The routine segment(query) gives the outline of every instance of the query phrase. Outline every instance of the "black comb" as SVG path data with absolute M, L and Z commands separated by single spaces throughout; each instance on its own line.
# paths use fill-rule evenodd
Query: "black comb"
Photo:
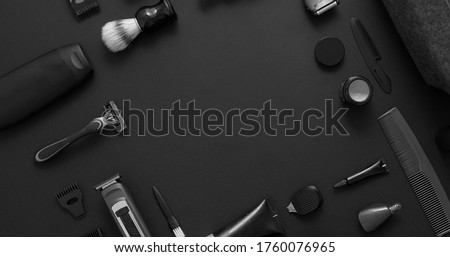
M 81 22 L 82 21 L 91 16 L 100 12 L 100 8 L 98 2 L 95 0 L 69 0 L 71 6 L 75 14 L 78 18 Z
M 396 107 L 377 119 L 399 162 L 430 224 L 436 236 L 443 236 L 450 232 L 450 221 L 449 217 L 450 211 L 450 202 L 444 189 L 435 171 L 420 144 L 413 132 L 400 112 Z
M 300 190 L 293 194 L 291 198 L 291 202 L 287 208 L 288 212 L 297 214 L 301 215 L 305 215 L 317 209 L 321 206 L 323 202 L 323 198 L 320 192 L 316 187 L 312 186 L 308 186 Z
M 61 206 L 62 207 L 68 210 L 75 218 L 80 219 L 84 217 L 85 213 L 84 208 L 82 202 L 82 193 L 79 188 L 76 182 L 71 185 L 68 186 L 56 194 L 56 197 L 58 201 Z
M 103 234 L 100 228 L 95 229 L 97 230 L 88 233 L 82 236 L 85 237 L 103 237 Z

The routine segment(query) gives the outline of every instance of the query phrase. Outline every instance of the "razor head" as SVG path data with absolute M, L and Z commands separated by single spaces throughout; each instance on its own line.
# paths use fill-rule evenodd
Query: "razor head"
M 123 117 L 121 112 L 118 108 L 114 101 L 110 101 L 104 105 L 104 111 L 102 115 L 102 117 L 106 124 L 105 125 L 102 132 L 104 131 L 108 131 L 118 133 L 120 133 L 125 130 L 127 126 L 126 125 Z
M 313 15 L 320 15 L 332 9 L 338 5 L 340 1 L 338 0 L 304 0 L 308 10 L 309 10 L 315 14 Z
M 113 184 L 121 182 L 120 181 L 121 176 L 118 172 L 117 174 L 110 178 L 102 182 L 96 186 L 94 187 L 96 191 L 101 191 Z
M 85 213 L 84 208 L 82 202 L 82 197 L 83 199 L 82 193 L 78 186 L 76 182 L 75 182 L 62 190 L 55 195 L 61 207 L 68 210 L 75 218 L 80 219 L 84 217 L 85 217 Z

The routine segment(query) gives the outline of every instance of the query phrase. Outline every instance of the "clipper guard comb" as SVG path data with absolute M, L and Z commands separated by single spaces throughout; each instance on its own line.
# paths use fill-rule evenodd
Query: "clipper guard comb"
M 98 228 L 95 230 L 90 232 L 83 235 L 83 237 L 104 237 L 104 236 L 100 228 Z
M 69 2 L 74 13 L 79 20 L 82 21 L 100 12 L 100 7 L 97 1 L 95 0 L 69 0 Z
M 82 197 L 83 199 L 82 193 L 78 186 L 76 182 L 71 185 L 68 186 L 56 194 L 56 197 L 58 201 L 62 208 L 67 209 L 75 218 L 80 219 L 84 218 L 85 217 L 85 213 L 84 208 L 82 202 Z

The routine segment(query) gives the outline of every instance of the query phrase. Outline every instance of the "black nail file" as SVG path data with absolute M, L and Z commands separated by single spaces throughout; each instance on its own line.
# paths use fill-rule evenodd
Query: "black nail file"
M 450 233 L 450 202 L 444 189 L 433 167 L 413 132 L 400 112 L 397 108 L 394 108 L 378 118 L 378 121 L 400 164 L 436 236 L 443 236 Z

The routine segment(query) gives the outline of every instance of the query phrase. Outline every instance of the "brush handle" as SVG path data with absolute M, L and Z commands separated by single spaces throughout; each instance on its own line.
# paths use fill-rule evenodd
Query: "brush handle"
M 47 146 L 43 148 L 37 152 L 34 158 L 36 162 L 41 163 L 46 161 L 50 159 L 65 148 L 69 146 L 69 145 L 83 137 L 87 136 L 87 135 L 95 133 L 101 130 L 104 126 L 104 124 L 100 118 L 97 118 L 92 121 L 86 126 L 82 129 L 68 137 Z
M 141 8 L 136 12 L 135 17 L 141 29 L 145 31 L 150 29 L 156 25 L 161 23 L 162 21 L 171 20 L 177 20 L 177 15 L 171 4 L 169 0 L 160 0 L 157 4 L 150 6 L 145 6 Z

